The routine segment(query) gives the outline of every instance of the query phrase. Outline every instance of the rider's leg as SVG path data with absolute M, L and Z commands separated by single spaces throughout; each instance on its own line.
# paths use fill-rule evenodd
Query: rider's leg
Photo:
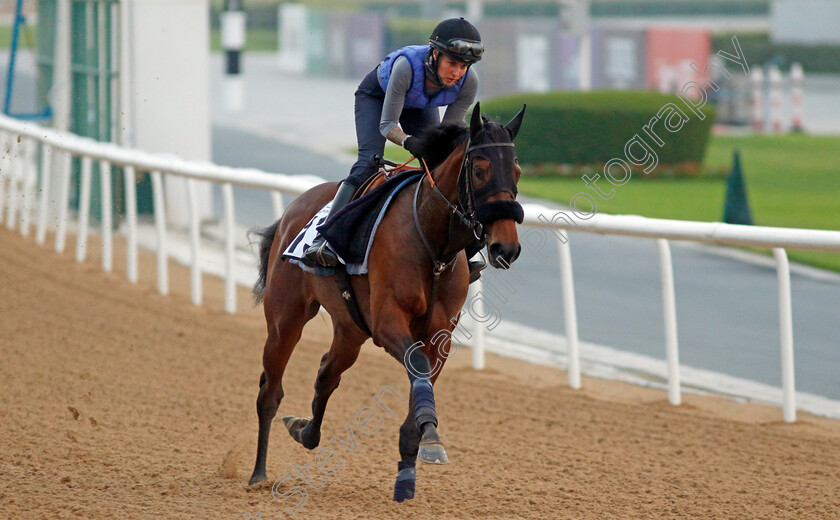
M 313 267 L 317 265 L 328 267 L 332 267 L 337 265 L 338 259 L 337 255 L 330 249 L 325 239 L 319 234 L 311 245 L 304 253 L 301 260 L 304 264 Z M 340 210 L 352 199 L 357 187 L 346 181 L 341 183 L 334 199 L 328 215 L 327 220 Z
M 476 240 L 475 242 L 466 248 L 466 255 L 468 260 L 469 270 L 469 283 L 473 283 L 481 277 L 481 271 L 487 267 L 486 261 L 485 261 L 483 256 L 479 255 L 475 260 L 469 260 L 484 248 L 484 240 Z
M 357 140 L 359 149 L 357 161 L 353 166 L 347 179 L 341 184 L 331 207 L 327 221 L 350 201 L 357 188 L 369 177 L 375 173 L 376 169 L 370 160 L 374 154 L 383 154 L 385 139 L 379 131 L 379 123 L 381 116 L 383 100 L 363 92 L 361 86 L 355 95 L 355 113 Z M 324 239 L 319 234 L 300 260 L 306 265 L 313 267 L 317 265 L 328 267 L 336 266 L 338 260 L 336 255 Z M 370 78 L 365 78 L 363 84 Z

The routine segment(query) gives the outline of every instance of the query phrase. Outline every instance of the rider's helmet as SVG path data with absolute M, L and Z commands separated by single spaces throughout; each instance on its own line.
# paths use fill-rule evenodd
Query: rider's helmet
M 462 17 L 448 19 L 439 23 L 431 34 L 429 41 L 431 47 L 451 57 L 465 62 L 470 65 L 480 61 L 484 50 L 479 31 L 475 26 Z

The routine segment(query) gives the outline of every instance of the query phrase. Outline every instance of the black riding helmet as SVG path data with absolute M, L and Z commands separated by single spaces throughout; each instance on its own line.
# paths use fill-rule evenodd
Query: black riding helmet
M 461 17 L 444 20 L 437 25 L 430 36 L 429 43 L 431 48 L 451 57 L 471 65 L 481 60 L 484 49 L 478 29 L 468 21 Z M 437 70 L 437 63 L 430 50 L 426 63 L 426 69 L 430 76 L 437 85 L 442 86 Z
M 480 60 L 484 50 L 480 34 L 476 27 L 462 17 L 444 20 L 437 25 L 430 37 L 430 46 L 456 59 L 472 64 Z

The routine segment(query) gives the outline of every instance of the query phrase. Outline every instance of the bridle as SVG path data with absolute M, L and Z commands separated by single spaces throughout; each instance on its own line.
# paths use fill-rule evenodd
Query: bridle
M 458 197 L 457 203 L 453 204 L 438 188 L 425 161 L 421 160 L 431 188 L 447 206 L 449 214 L 448 243 L 455 225 L 459 225 L 471 230 L 477 241 L 485 238 L 484 224 L 503 218 L 511 218 L 522 223 L 522 209 L 517 201 L 508 201 L 489 202 L 485 200 L 494 194 L 488 194 L 482 201 L 477 200 L 472 181 L 474 152 L 481 149 L 503 147 L 515 147 L 514 142 L 496 142 L 471 145 L 471 140 L 468 138 L 462 163 L 459 170 L 457 183 Z M 427 239 L 420 224 L 418 210 L 418 201 L 422 178 L 415 191 L 413 205 L 413 214 L 415 227 L 434 267 L 434 273 L 436 277 L 454 264 L 458 257 L 457 251 L 450 260 L 442 259 L 434 252 Z M 516 195 L 514 182 L 512 195 Z M 483 214 L 494 218 L 482 218 Z
M 502 218 L 513 218 L 521 224 L 523 217 L 523 211 L 520 205 L 515 201 L 489 202 L 485 200 L 494 194 L 487 194 L 484 200 L 478 200 L 472 183 L 473 153 L 477 150 L 499 147 L 514 147 L 514 142 L 498 143 L 487 143 L 472 145 L 469 137 L 464 154 L 464 158 L 459 169 L 457 183 L 458 202 L 454 205 L 438 188 L 425 161 L 421 160 L 432 191 L 448 206 L 449 222 L 446 244 L 450 243 L 454 226 L 462 226 L 471 230 L 476 239 L 483 241 L 485 233 L 483 224 L 492 222 L 489 218 L 483 222 L 482 213 L 497 219 Z M 420 337 L 426 337 L 431 321 L 441 274 L 448 269 L 453 267 L 459 256 L 461 250 L 457 250 L 449 260 L 442 259 L 433 250 L 420 225 L 418 210 L 418 201 L 422 181 L 422 177 L 415 191 L 413 205 L 413 215 L 415 228 L 433 265 L 433 274 L 428 305 L 424 317 Z M 494 217 L 492 208 L 502 208 Z M 513 185 L 514 197 L 516 186 L 514 181 Z M 481 208 L 491 208 L 485 212 Z

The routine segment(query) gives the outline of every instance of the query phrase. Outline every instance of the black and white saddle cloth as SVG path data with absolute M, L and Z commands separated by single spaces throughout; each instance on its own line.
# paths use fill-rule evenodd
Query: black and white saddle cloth
M 341 209 L 330 221 L 325 223 L 332 201 L 328 203 L 307 223 L 283 253 L 282 258 L 291 261 L 306 271 L 318 275 L 334 275 L 334 269 L 320 266 L 312 268 L 303 264 L 300 260 L 304 252 L 320 233 L 324 236 L 331 248 L 338 256 L 341 263 L 346 266 L 347 272 L 352 275 L 366 274 L 368 270 L 368 258 L 371 246 L 379 225 L 395 196 L 406 187 L 418 181 L 422 175 L 422 171 L 408 171 L 388 179 L 383 184 Z

